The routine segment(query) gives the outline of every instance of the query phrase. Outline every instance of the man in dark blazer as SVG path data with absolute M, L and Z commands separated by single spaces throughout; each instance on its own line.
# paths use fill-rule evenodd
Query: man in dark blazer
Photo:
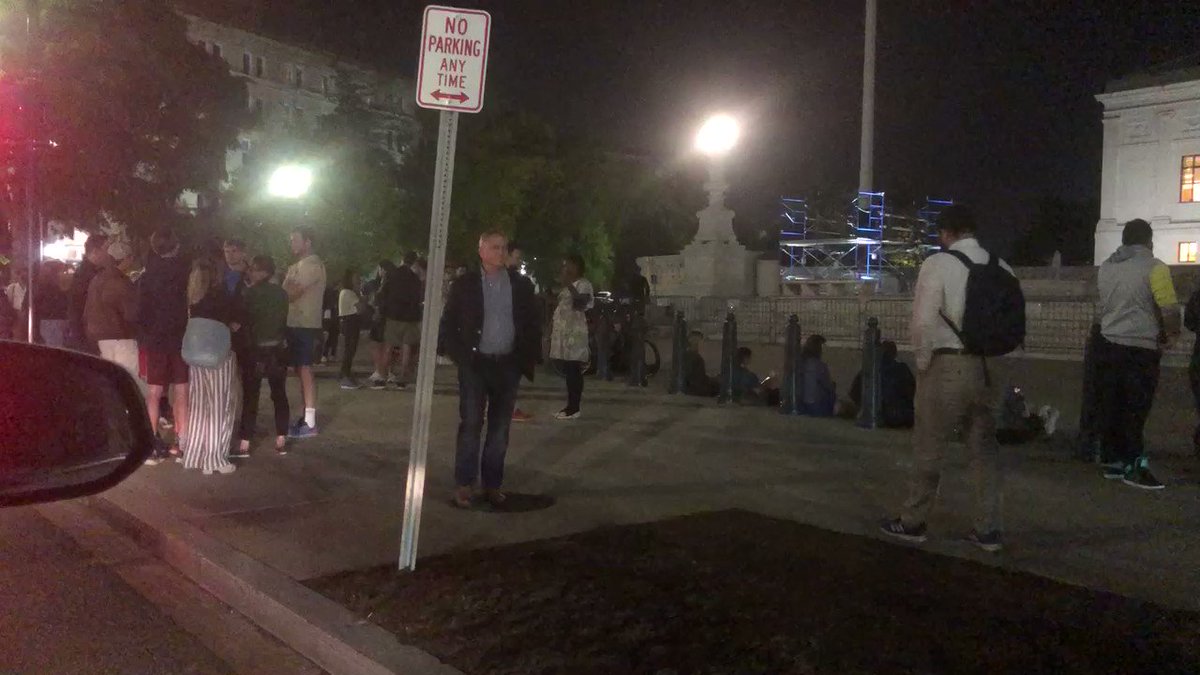
M 459 368 L 460 422 L 457 439 L 454 504 L 461 508 L 470 508 L 477 478 L 481 478 L 484 498 L 494 507 L 502 506 L 506 498 L 501 489 L 510 427 L 521 375 L 533 380 L 535 367 L 541 359 L 541 322 L 533 285 L 527 278 L 506 266 L 508 238 L 498 231 L 487 231 L 479 239 L 480 265 L 451 283 L 440 327 L 439 353 L 452 359 Z M 485 410 L 488 430 L 481 446 Z

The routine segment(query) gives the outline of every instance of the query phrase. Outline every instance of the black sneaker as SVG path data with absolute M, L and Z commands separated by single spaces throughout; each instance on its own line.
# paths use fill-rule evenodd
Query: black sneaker
M 889 536 L 909 542 L 918 543 L 926 542 L 926 525 L 922 524 L 914 527 L 906 527 L 898 517 L 894 519 L 886 519 L 880 523 L 880 531 Z
M 1161 490 L 1165 488 L 1165 484 L 1158 480 L 1150 471 L 1148 467 L 1148 463 L 1145 458 L 1140 458 L 1138 461 L 1122 479 L 1124 484 L 1141 489 L 1148 490 Z
M 1112 480 L 1119 480 L 1124 479 L 1129 469 L 1128 465 L 1122 462 L 1110 462 L 1102 465 L 1102 475 L 1105 479 Z
M 155 466 L 171 458 L 167 444 L 159 438 L 154 438 L 154 448 L 149 456 L 144 461 L 144 465 L 149 466 Z
M 385 379 L 373 376 L 368 379 L 368 387 L 373 390 L 383 390 L 387 388 L 387 383 Z
M 1001 551 L 1003 547 L 1000 532 L 993 532 L 985 534 L 980 534 L 973 530 L 966 538 L 966 541 L 987 552 L 993 553 Z

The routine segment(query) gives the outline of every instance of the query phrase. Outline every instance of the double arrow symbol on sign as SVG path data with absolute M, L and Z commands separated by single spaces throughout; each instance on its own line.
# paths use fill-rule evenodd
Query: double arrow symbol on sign
M 438 89 L 432 93 L 432 96 L 437 99 L 454 100 L 464 104 L 469 98 L 466 93 L 462 92 L 454 94 L 448 94 Z

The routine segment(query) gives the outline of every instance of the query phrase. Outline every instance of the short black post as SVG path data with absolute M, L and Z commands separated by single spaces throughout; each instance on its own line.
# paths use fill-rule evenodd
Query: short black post
M 596 376 L 606 381 L 611 381 L 612 377 L 610 357 L 612 350 L 612 324 L 611 317 L 608 312 L 603 310 L 598 313 L 598 319 L 596 327 Z
M 802 381 L 800 351 L 800 326 L 797 314 L 789 315 L 784 346 L 784 359 L 783 380 L 780 395 L 780 414 L 799 415 L 802 411 Z
M 881 415 L 881 360 L 882 356 L 880 347 L 881 337 L 878 318 L 870 317 L 863 336 L 861 380 L 861 407 L 856 425 L 865 429 L 878 429 Z
M 1098 369 L 1097 346 L 1101 337 L 1101 327 L 1099 323 L 1094 323 L 1084 347 L 1081 405 L 1077 454 L 1078 458 L 1084 461 L 1094 461 L 1105 458 L 1100 457 L 1098 421 L 1100 401 L 1098 386 Z
M 628 373 L 627 386 L 646 387 L 647 383 L 645 363 L 645 339 L 646 331 L 644 314 L 636 311 L 631 313 L 626 329 L 627 349 L 626 361 L 628 365 Z
M 677 310 L 673 326 L 671 377 L 668 390 L 669 394 L 683 394 L 685 390 L 684 358 L 687 348 L 687 323 L 682 312 Z
M 733 380 L 737 347 L 737 324 L 735 315 L 732 311 L 727 314 L 723 328 L 720 376 L 718 403 L 725 403 L 734 400 Z

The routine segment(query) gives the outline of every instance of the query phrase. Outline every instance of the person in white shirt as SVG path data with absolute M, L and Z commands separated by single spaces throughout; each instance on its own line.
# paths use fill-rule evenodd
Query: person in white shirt
M 345 389 L 358 389 L 362 386 L 354 378 L 352 368 L 361 332 L 360 313 L 361 299 L 357 291 L 361 282 L 359 274 L 351 269 L 346 269 L 338 296 L 337 309 L 340 331 L 344 341 L 340 377 L 340 388 Z
M 939 236 L 944 252 L 930 256 L 921 266 L 914 296 L 910 334 L 918 370 L 913 438 L 914 458 L 908 497 L 898 518 L 885 520 L 880 527 L 885 534 L 908 541 L 923 542 L 926 538 L 926 521 L 939 491 L 942 458 L 958 428 L 965 432 L 977 485 L 975 528 L 967 540 L 990 553 L 1001 549 L 1001 471 L 995 429 L 997 394 L 987 377 L 984 357 L 966 354 L 954 327 L 963 326 L 969 270 L 964 262 L 944 251 L 960 252 L 976 264 L 988 263 L 991 255 L 976 240 L 976 225 L 971 211 L 961 204 L 947 208 L 938 219 Z M 1000 265 L 1011 274 L 1011 268 L 1001 260 Z

